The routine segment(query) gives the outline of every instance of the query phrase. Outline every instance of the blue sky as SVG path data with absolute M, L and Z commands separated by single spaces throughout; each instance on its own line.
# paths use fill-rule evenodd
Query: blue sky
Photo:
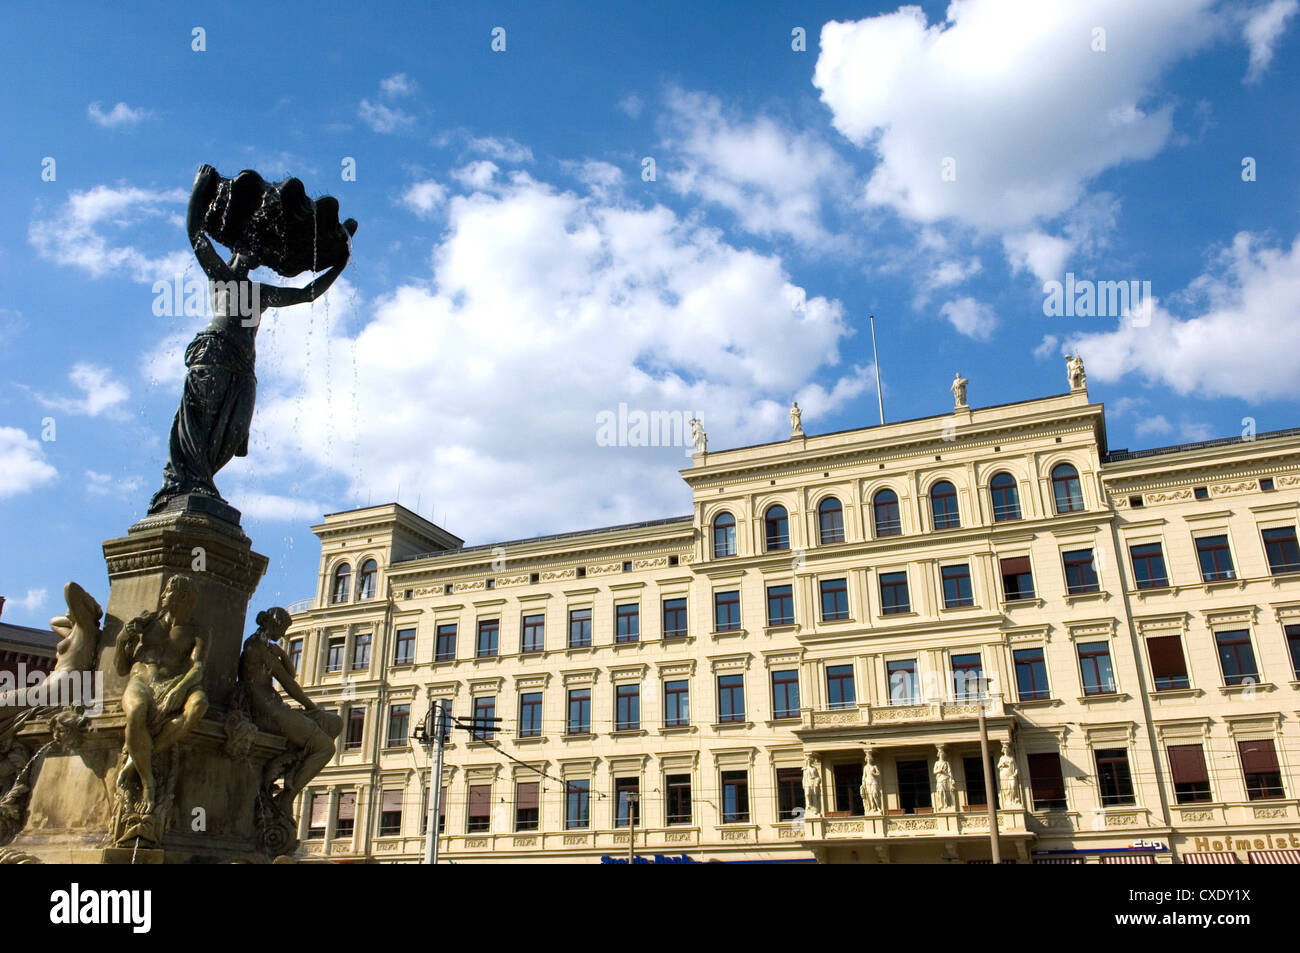
M 1300 295 L 1297 0 L 964 3 L 640 4 L 329 5 L 225 4 L 194 15 L 166 5 L 7 4 L 0 18 L 7 130 L 0 147 L 0 585 L 7 621 L 44 625 L 69 577 L 107 597 L 100 543 L 138 519 L 158 485 L 188 342 L 204 318 L 155 314 L 155 283 L 198 278 L 180 221 L 196 167 L 297 176 L 361 223 L 346 276 L 316 305 L 272 312 L 259 333 L 259 397 L 250 457 L 234 461 L 216 481 L 271 564 L 254 604 L 287 603 L 312 594 L 318 549 L 307 527 L 325 512 L 398 499 L 473 543 L 684 513 L 690 498 L 675 471 L 689 462 L 681 448 L 601 445 L 596 416 L 619 407 L 699 414 L 714 449 L 785 437 L 793 395 L 812 433 L 877 422 L 868 314 L 876 314 L 887 417 L 897 420 L 946 412 L 954 370 L 968 377 L 974 406 L 1062 392 L 1066 349 L 1083 351 L 1093 399 L 1107 403 L 1110 446 L 1137 448 L 1240 433 L 1246 417 L 1261 431 L 1299 425 Z M 1070 272 L 1081 280 L 1150 282 L 1151 302 L 1138 316 L 1045 316 L 1044 286 Z M 505 51 L 491 49 L 495 27 L 505 29 Z

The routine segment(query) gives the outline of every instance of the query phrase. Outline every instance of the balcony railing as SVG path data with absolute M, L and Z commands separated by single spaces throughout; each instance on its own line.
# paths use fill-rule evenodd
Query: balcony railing
M 851 726 L 867 726 L 906 723 L 933 723 L 976 719 L 982 706 L 986 717 L 998 717 L 1004 714 L 1003 697 L 999 694 L 991 694 L 980 698 L 927 701 L 887 705 L 862 705 L 852 708 L 804 711 L 804 729 L 838 729 Z
M 801 839 L 805 841 L 827 841 L 855 839 L 884 839 L 942 835 L 965 835 L 988 834 L 989 820 L 986 811 L 973 811 L 833 817 L 812 817 L 804 819 Z M 1026 834 L 1026 812 L 1022 808 L 998 811 L 998 829 L 1001 834 Z

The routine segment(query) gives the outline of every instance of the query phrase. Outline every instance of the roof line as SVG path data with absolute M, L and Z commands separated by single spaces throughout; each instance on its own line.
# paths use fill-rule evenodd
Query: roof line
M 613 525 L 583 530 L 544 535 L 437 551 L 407 556 L 395 561 L 395 563 L 402 563 L 440 556 L 455 555 L 480 551 L 489 551 L 495 548 L 580 537 L 616 531 L 632 530 L 675 523 L 693 522 L 693 514 L 689 514 L 682 516 L 678 516 L 638 522 Z
M 1300 428 L 1290 428 L 1256 434 L 1250 441 L 1241 436 L 1235 437 L 1214 438 L 1207 440 L 1134 451 L 1123 449 L 1110 452 L 1103 459 L 1104 464 L 1148 457 L 1235 444 L 1256 442 L 1261 440 L 1300 436 Z

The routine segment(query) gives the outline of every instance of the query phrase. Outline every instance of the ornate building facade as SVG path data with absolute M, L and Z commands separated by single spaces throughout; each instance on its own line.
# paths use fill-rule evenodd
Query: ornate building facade
M 316 596 L 296 610 L 287 644 L 306 692 L 345 720 L 336 756 L 303 796 L 300 833 L 308 851 L 335 859 L 419 861 L 431 756 L 411 735 L 435 700 L 493 730 L 451 729 L 444 752 L 441 857 L 455 861 L 625 861 L 629 850 L 650 861 L 988 862 L 991 856 L 986 790 L 997 800 L 1001 857 L 1017 862 L 1300 862 L 1300 673 L 1300 430 L 1129 453 L 1107 449 L 1103 406 L 1091 402 L 1077 361 L 1065 395 L 972 409 L 959 378 L 952 414 L 820 435 L 804 434 L 795 410 L 788 441 L 712 452 L 698 426 L 693 464 L 681 473 L 694 498 L 691 514 L 677 518 L 473 547 L 396 504 L 331 514 L 313 529 L 323 545 Z M 993 774 L 986 788 L 979 734 L 983 709 Z

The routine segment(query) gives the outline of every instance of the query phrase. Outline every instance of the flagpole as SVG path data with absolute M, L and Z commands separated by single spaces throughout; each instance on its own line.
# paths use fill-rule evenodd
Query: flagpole
M 883 393 L 881 387 L 880 370 L 876 345 L 876 340 L 874 326 L 874 315 L 869 316 L 873 349 L 873 361 L 875 368 L 880 419 L 881 426 L 885 423 L 885 419 L 883 405 Z

